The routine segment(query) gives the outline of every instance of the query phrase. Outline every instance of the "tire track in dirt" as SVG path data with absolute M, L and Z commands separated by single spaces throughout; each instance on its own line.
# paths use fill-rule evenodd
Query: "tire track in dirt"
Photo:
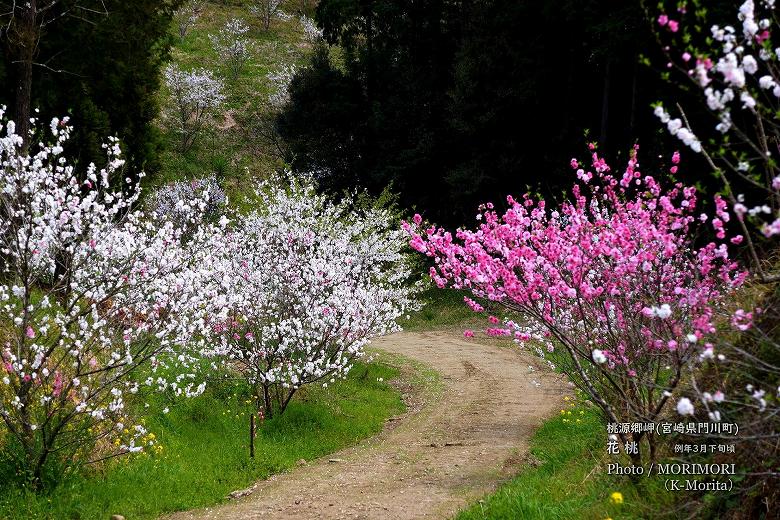
M 566 390 L 560 378 L 541 370 L 529 371 L 529 365 L 539 366 L 531 356 L 492 342 L 465 339 L 452 332 L 396 333 L 375 341 L 373 347 L 423 363 L 442 375 L 443 390 L 435 395 L 417 395 L 408 413 L 390 422 L 383 432 L 352 447 L 260 482 L 251 495 L 225 504 L 165 517 L 173 520 L 196 519 L 375 519 L 448 518 L 513 475 L 523 464 L 529 440 L 536 427 L 559 407 Z

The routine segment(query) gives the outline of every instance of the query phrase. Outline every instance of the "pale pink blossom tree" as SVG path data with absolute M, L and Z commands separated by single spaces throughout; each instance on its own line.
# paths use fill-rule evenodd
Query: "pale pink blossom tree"
M 164 71 L 164 77 L 174 103 L 176 130 L 180 135 L 181 139 L 179 148 L 181 153 L 185 153 L 191 149 L 198 135 L 208 119 L 223 103 L 225 99 L 223 82 L 206 69 L 197 69 L 190 71 L 185 71 L 175 64 L 169 64 Z
M 214 357 L 237 367 L 255 389 L 259 408 L 268 417 L 283 412 L 298 389 L 312 383 L 327 385 L 347 375 L 356 360 L 362 358 L 372 338 L 400 330 L 398 319 L 417 306 L 413 296 L 418 286 L 411 283 L 411 267 L 406 250 L 406 238 L 393 223 L 392 215 L 385 209 L 356 210 L 352 208 L 354 201 L 348 197 L 335 204 L 319 193 L 310 179 L 287 182 L 274 179 L 258 185 L 258 209 L 236 223 L 232 234 L 213 256 L 223 258 L 222 269 L 206 289 L 216 304 L 215 315 L 227 307 L 229 315 L 210 321 Z
M 270 29 L 271 21 L 282 12 L 280 8 L 283 0 L 259 0 L 252 3 L 249 8 L 250 12 L 261 20 L 264 30 L 267 31 Z
M 301 15 L 299 20 L 303 31 L 305 40 L 309 43 L 313 44 L 317 43 L 322 40 L 323 34 L 322 30 L 317 26 L 314 20 L 305 15 Z
M 297 70 L 296 65 L 287 65 L 278 70 L 270 73 L 267 76 L 271 83 L 272 91 L 268 98 L 269 103 L 274 109 L 279 110 L 283 108 L 289 101 L 289 88 Z
M 177 26 L 180 39 L 183 41 L 189 31 L 195 24 L 202 14 L 204 6 L 203 0 L 190 0 L 177 11 L 176 12 L 174 18 Z
M 55 459 L 64 468 L 137 451 L 154 444 L 154 438 L 125 408 L 126 399 L 144 385 L 181 394 L 195 395 L 204 389 L 187 367 L 188 361 L 197 358 L 201 324 L 193 310 L 201 307 L 200 275 L 217 228 L 204 224 L 183 243 L 181 229 L 166 219 L 153 221 L 132 207 L 139 193 L 138 186 L 108 184 L 124 165 L 116 139 L 105 144 L 107 166 L 100 170 L 93 165 L 80 172 L 64 158 L 63 152 L 71 130 L 66 120 L 52 119 L 48 133 L 53 142 L 27 154 L 12 122 L 7 122 L 0 143 L 0 389 L 0 423 L 7 432 L 4 448 L 37 488 L 42 485 L 43 469 Z M 175 364 L 184 368 L 173 382 L 155 371 L 159 367 Z M 188 201 L 191 218 L 196 218 L 208 201 Z M 139 366 L 147 366 L 148 379 L 143 383 L 134 379 Z
M 210 35 L 210 39 L 215 50 L 223 62 L 227 65 L 229 78 L 234 80 L 238 78 L 252 54 L 252 43 L 247 36 L 250 27 L 242 20 L 238 18 L 233 18 L 224 25 L 217 34 Z

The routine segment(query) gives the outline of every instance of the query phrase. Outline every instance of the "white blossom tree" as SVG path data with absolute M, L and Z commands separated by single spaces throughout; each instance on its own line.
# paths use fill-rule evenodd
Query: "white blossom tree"
M 252 3 L 249 8 L 251 13 L 259 18 L 263 24 L 264 30 L 269 31 L 271 20 L 280 13 L 280 7 L 282 3 L 282 0 L 260 0 Z
M 175 20 L 180 38 L 182 40 L 184 40 L 191 27 L 192 28 L 199 18 L 203 10 L 203 0 L 190 0 L 175 13 Z
M 314 20 L 303 14 L 300 18 L 300 23 L 302 27 L 304 34 L 305 39 L 312 44 L 319 42 L 322 39 L 323 35 L 322 29 L 318 28 Z
M 240 74 L 251 55 L 251 43 L 247 37 L 249 27 L 241 20 L 237 18 L 233 18 L 227 22 L 217 35 L 210 35 L 210 39 L 215 50 L 220 57 L 227 65 L 231 79 L 236 79 Z
M 204 390 L 186 366 L 198 354 L 203 322 L 192 312 L 203 307 L 199 278 L 208 264 L 207 253 L 214 248 L 209 242 L 221 234 L 216 226 L 203 224 L 182 243 L 182 230 L 167 219 L 153 221 L 132 207 L 138 196 L 138 186 L 110 186 L 109 181 L 123 166 L 116 138 L 106 144 L 107 166 L 100 171 L 93 165 L 79 173 L 61 154 L 71 131 L 66 120 L 52 119 L 50 129 L 54 144 L 42 145 L 31 156 L 22 151 L 22 140 L 11 121 L 0 139 L 0 369 L 0 424 L 7 430 L 5 451 L 38 488 L 43 485 L 44 468 L 53 461 L 65 467 L 138 451 L 154 444 L 154 438 L 125 408 L 126 397 L 145 385 L 191 396 Z M 172 382 L 156 371 L 173 363 L 183 368 Z M 208 201 L 190 201 L 190 218 L 196 219 Z M 141 365 L 148 366 L 146 383 L 134 380 Z
M 289 100 L 289 87 L 294 77 L 297 70 L 296 65 L 287 65 L 277 71 L 269 73 L 267 76 L 271 83 L 272 91 L 268 98 L 269 104 L 276 109 L 280 109 L 286 105 Z
M 184 71 L 174 64 L 169 64 L 164 71 L 165 80 L 175 104 L 177 129 L 181 136 L 180 151 L 184 153 L 191 149 L 209 114 L 215 111 L 224 102 L 223 85 L 222 81 L 216 78 L 208 71 L 204 69 L 197 69 L 190 71 Z
M 211 353 L 238 367 L 255 389 L 259 405 L 267 417 L 284 411 L 296 391 L 304 385 L 317 382 L 325 386 L 348 373 L 354 361 L 364 355 L 364 348 L 373 337 L 400 330 L 396 320 L 416 305 L 412 297 L 417 287 L 406 283 L 412 273 L 405 252 L 405 241 L 400 231 L 396 229 L 388 211 L 380 209 L 360 211 L 350 209 L 351 198 L 335 205 L 316 192 L 310 180 L 281 185 L 271 181 L 258 186 L 259 209 L 247 216 L 217 253 L 223 256 L 225 266 L 208 290 L 215 296 L 215 315 L 226 306 L 231 310 L 226 320 L 210 322 L 214 346 Z

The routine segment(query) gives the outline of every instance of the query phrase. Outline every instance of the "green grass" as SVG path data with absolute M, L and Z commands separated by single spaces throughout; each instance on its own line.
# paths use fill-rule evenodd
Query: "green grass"
M 486 323 L 484 316 L 478 314 L 472 311 L 463 301 L 464 296 L 472 296 L 468 292 L 449 289 L 429 288 L 419 296 L 423 304 L 422 309 L 411 314 L 409 319 L 403 319 L 399 321 L 405 330 L 415 331 L 435 329 L 464 328 L 471 326 L 478 328 L 484 328 Z
M 537 464 L 525 466 L 518 475 L 495 492 L 459 514 L 456 520 L 509 519 L 521 520 L 588 519 L 628 519 L 661 518 L 664 511 L 668 511 L 673 496 L 664 492 L 663 483 L 656 478 L 644 479 L 637 488 L 627 478 L 606 474 L 606 464 L 617 459 L 607 459 L 604 424 L 596 408 L 570 405 L 559 415 L 545 422 L 533 436 L 530 451 Z M 624 504 L 614 504 L 609 498 L 614 491 L 623 494 Z
M 385 364 L 358 364 L 346 379 L 327 388 L 309 387 L 302 389 L 282 416 L 266 421 L 260 426 L 256 441 L 256 458 L 250 460 L 248 452 L 248 424 L 253 408 L 247 401 L 250 395 L 247 384 L 232 382 L 212 385 L 202 396 L 190 399 L 170 400 L 170 413 L 147 417 L 147 425 L 157 436 L 164 450 L 161 455 L 143 455 L 116 459 L 110 464 L 66 477 L 60 485 L 47 493 L 38 495 L 18 489 L 0 489 L 0 518 L 104 519 L 113 514 L 121 514 L 131 519 L 153 518 L 163 513 L 211 505 L 224 500 L 228 493 L 291 467 L 300 459 L 310 460 L 337 450 L 380 431 L 387 417 L 400 413 L 403 409 L 399 393 L 386 382 L 399 375 L 399 370 Z

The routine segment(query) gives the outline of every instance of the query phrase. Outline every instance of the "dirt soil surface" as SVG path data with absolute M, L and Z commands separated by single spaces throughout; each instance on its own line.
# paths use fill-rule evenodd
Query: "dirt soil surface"
M 490 492 L 524 466 L 533 465 L 534 460 L 527 452 L 528 442 L 536 427 L 560 407 L 563 395 L 571 393 L 557 376 L 544 371 L 533 357 L 510 347 L 463 337 L 454 332 L 398 333 L 375 341 L 372 345 L 382 351 L 403 356 L 424 364 L 438 372 L 442 378 L 440 391 L 413 390 L 402 384 L 409 411 L 389 422 L 383 432 L 352 447 L 259 482 L 251 494 L 218 506 L 172 515 L 168 519 L 386 519 L 449 518 L 462 508 Z

